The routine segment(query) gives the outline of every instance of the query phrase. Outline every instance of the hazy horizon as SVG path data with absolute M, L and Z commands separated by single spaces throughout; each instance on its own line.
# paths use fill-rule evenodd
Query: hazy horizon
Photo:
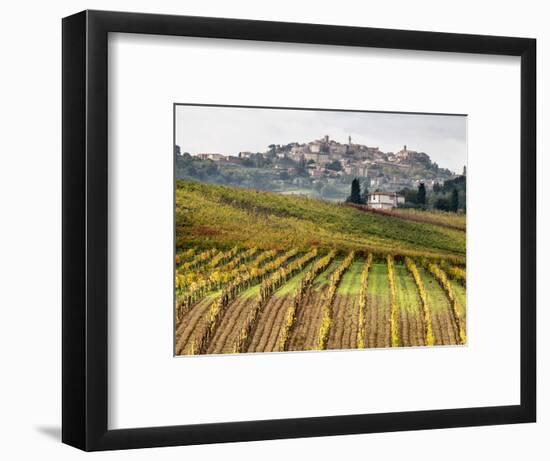
M 197 106 L 177 105 L 176 110 L 176 126 L 175 141 L 182 151 L 195 155 L 199 153 L 219 153 L 235 155 L 240 151 L 265 152 L 270 144 L 306 143 L 325 135 L 343 144 L 348 143 L 348 136 L 352 136 L 352 143 L 378 147 L 384 152 L 398 152 L 406 144 L 408 149 L 425 153 L 441 167 L 459 173 L 467 162 L 467 117 L 462 115 L 413 114 L 395 113 L 325 111 L 286 109 L 241 108 L 222 106 Z

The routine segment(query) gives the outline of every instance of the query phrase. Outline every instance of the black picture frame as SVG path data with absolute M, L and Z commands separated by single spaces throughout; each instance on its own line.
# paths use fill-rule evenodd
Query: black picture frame
M 63 283 L 62 288 L 62 439 L 64 443 L 89 451 L 351 434 L 534 422 L 536 418 L 536 45 L 535 39 L 275 22 L 98 11 L 84 11 L 63 19 L 62 70 L 63 147 L 62 174 L 63 179 L 62 204 Z M 108 239 L 107 134 L 108 107 L 107 100 L 107 48 L 109 32 L 219 38 L 273 42 L 281 42 L 519 56 L 521 60 L 521 318 L 521 399 L 519 405 L 287 419 L 109 430 L 107 425 L 108 405 L 108 348 L 107 344 L 108 300 Z

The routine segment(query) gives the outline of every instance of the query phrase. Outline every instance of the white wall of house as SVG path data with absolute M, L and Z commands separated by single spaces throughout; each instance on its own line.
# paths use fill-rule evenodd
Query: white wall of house
M 391 209 L 396 207 L 400 204 L 404 203 L 404 197 L 400 196 L 396 194 L 388 193 L 372 193 L 374 194 L 369 194 L 367 204 L 370 208 L 377 209 Z

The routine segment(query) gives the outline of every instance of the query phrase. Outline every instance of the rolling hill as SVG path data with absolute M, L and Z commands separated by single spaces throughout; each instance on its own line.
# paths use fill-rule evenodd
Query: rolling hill
M 340 204 L 330 203 L 310 198 L 178 180 L 176 187 L 176 202 L 175 217 L 177 250 L 195 247 L 231 248 L 235 246 L 277 249 L 299 248 L 305 250 L 314 247 L 327 250 L 332 248 L 342 251 L 357 250 L 379 254 L 450 259 L 460 263 L 465 261 L 466 242 L 465 232 L 431 223 L 418 222 L 393 216 L 387 216 L 368 213 Z

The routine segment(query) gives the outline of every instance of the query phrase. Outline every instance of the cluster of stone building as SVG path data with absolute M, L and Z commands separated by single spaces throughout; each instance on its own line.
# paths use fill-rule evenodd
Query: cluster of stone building
M 348 143 L 344 144 L 338 142 L 326 135 L 322 138 L 305 144 L 296 144 L 288 151 L 279 152 L 279 157 L 288 157 L 296 161 L 305 160 L 309 175 L 314 178 L 320 178 L 326 176 L 332 177 L 340 175 L 345 175 L 367 179 L 369 187 L 396 190 L 406 187 L 417 186 L 419 182 L 424 182 L 427 188 L 431 188 L 437 182 L 443 182 L 444 178 L 438 178 L 430 180 L 420 180 L 412 181 L 408 179 L 406 173 L 413 163 L 422 163 L 427 166 L 431 165 L 430 157 L 424 153 L 408 149 L 406 145 L 399 152 L 383 152 L 377 147 L 372 147 L 352 142 L 351 136 L 348 137 Z M 382 175 L 378 174 L 380 166 L 391 166 L 403 171 L 403 175 Z M 337 160 L 342 166 L 342 170 L 338 172 L 327 168 L 327 165 Z
M 330 138 L 327 135 L 322 138 L 302 145 L 297 144 L 292 147 L 289 153 L 283 152 L 280 156 L 287 156 L 296 161 L 303 159 L 310 165 L 310 170 L 323 170 L 330 163 L 337 161 L 341 163 L 345 174 L 357 176 L 367 176 L 369 166 L 375 161 L 380 161 L 384 160 L 384 154 L 380 151 L 378 147 L 368 147 L 364 145 L 353 144 L 350 136 L 347 144 L 342 144 Z
M 353 143 L 350 135 L 347 143 L 340 143 L 326 135 L 322 138 L 303 144 L 293 143 L 281 148 L 276 149 L 275 154 L 279 159 L 288 158 L 296 162 L 305 163 L 308 174 L 312 179 L 318 179 L 326 177 L 336 177 L 345 175 L 366 179 L 370 188 L 379 188 L 387 190 L 396 190 L 417 185 L 418 182 L 424 182 L 427 188 L 431 188 L 437 182 L 443 182 L 444 178 L 437 178 L 430 180 L 420 180 L 414 181 L 407 179 L 407 171 L 413 163 L 423 163 L 427 166 L 431 165 L 430 157 L 426 154 L 408 149 L 406 145 L 399 152 L 382 152 L 379 148 Z M 237 156 L 214 153 L 203 153 L 197 154 L 198 158 L 235 163 L 240 163 L 256 154 L 249 152 L 240 152 Z M 380 166 L 391 166 L 403 171 L 403 175 L 383 175 L 379 173 Z M 340 163 L 341 169 L 329 168 L 336 161 Z M 295 168 L 288 168 L 288 173 L 292 174 Z

